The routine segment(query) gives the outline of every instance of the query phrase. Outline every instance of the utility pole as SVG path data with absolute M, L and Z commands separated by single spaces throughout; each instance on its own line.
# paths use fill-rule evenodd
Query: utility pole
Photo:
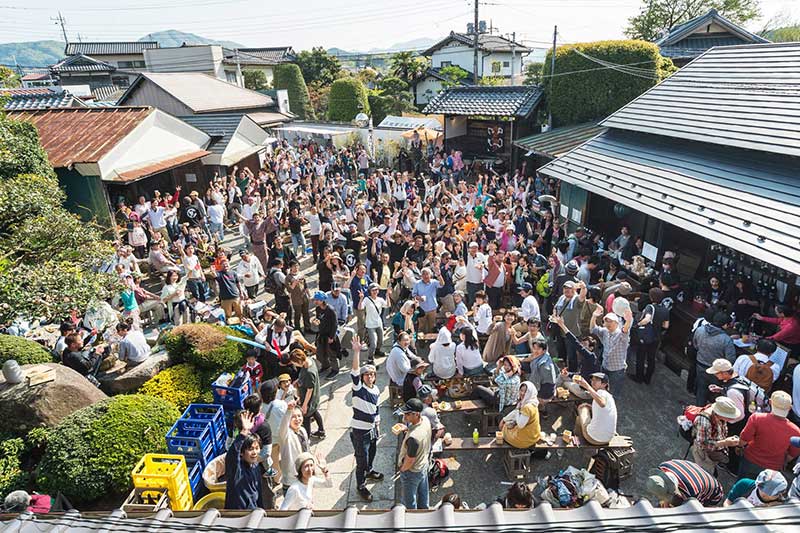
M 511 61 L 511 85 L 514 85 L 515 65 L 515 38 L 516 32 L 512 32 L 511 52 L 512 56 Z
M 237 78 L 239 81 L 241 87 L 244 87 L 244 83 L 243 74 L 241 69 L 239 52 L 238 48 L 236 49 L 235 50 L 235 56 L 237 68 Z
M 57 18 L 52 18 L 50 19 L 56 22 L 56 24 L 60 25 L 62 30 L 62 34 L 67 45 L 68 43 L 69 45 L 69 39 L 68 39 L 66 31 L 65 26 L 66 21 L 62 15 L 59 10 Z
M 550 77 L 551 75 L 550 83 L 552 84 L 555 72 L 556 57 L 557 35 L 557 24 L 554 28 L 553 39 L 553 44 L 551 56 L 551 68 Z M 551 107 L 552 106 L 548 105 L 548 126 L 551 130 L 553 124 Z M 552 95 L 552 85 L 551 85 L 550 95 Z M 552 97 L 547 100 L 549 101 L 552 100 Z
M 478 85 L 479 77 L 478 69 L 479 61 L 479 0 L 474 0 L 474 19 L 473 58 L 474 67 L 473 78 L 474 85 Z

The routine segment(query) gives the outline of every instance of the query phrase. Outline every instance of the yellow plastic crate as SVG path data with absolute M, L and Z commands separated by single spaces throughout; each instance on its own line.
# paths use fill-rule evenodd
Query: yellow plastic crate
M 189 486 L 187 485 L 186 489 L 175 498 L 171 492 L 169 493 L 170 507 L 173 511 L 185 511 L 192 510 L 194 504 L 191 490 Z
M 190 490 L 187 467 L 184 456 L 180 455 L 156 454 L 146 454 L 131 472 L 134 487 L 144 489 L 164 489 L 168 490 L 170 497 L 183 494 L 185 490 Z

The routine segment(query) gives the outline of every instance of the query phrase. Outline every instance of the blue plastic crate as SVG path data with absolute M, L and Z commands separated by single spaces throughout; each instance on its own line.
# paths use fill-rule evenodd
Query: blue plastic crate
M 202 476 L 204 465 L 199 461 L 194 461 L 187 465 L 189 481 L 194 501 L 199 500 L 200 494 L 204 486 Z
M 224 444 L 227 438 L 227 434 L 223 417 L 219 417 L 222 421 L 222 426 L 220 431 L 215 431 L 214 426 L 210 420 L 203 420 L 183 418 L 179 419 L 176 423 L 180 430 L 191 430 L 200 431 L 206 428 L 208 428 L 211 433 L 212 442 L 215 448 L 216 449 L 220 443 Z
M 212 390 L 214 403 L 222 406 L 227 410 L 239 410 L 243 408 L 244 399 L 251 394 L 251 388 L 249 379 L 245 379 L 241 386 L 237 388 L 219 385 L 212 381 Z
M 211 425 L 208 424 L 201 428 L 191 427 L 198 423 L 182 419 L 179 419 L 165 436 L 166 443 L 169 453 L 174 454 L 184 455 L 188 460 L 192 459 L 200 461 L 203 466 L 214 457 L 215 444 L 211 434 Z
M 181 418 L 192 420 L 207 420 L 212 424 L 215 441 L 225 442 L 227 438 L 227 431 L 224 416 L 224 411 L 221 405 L 213 404 L 190 404 L 184 412 Z

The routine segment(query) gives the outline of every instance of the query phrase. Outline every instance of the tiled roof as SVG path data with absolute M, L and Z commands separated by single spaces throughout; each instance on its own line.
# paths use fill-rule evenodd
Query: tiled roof
M 796 156 L 800 155 L 800 43 L 781 43 L 713 48 L 604 120 L 600 125 L 663 136 Z
M 12 112 L 8 114 L 13 119 L 29 121 L 37 127 L 42 145 L 47 153 L 50 163 L 54 167 L 69 167 L 77 163 L 93 163 L 97 162 L 144 120 L 154 109 L 150 107 L 117 107 L 115 108 L 76 108 L 33 111 Z
M 230 114 L 220 114 L 178 117 L 185 122 L 201 130 L 213 138 L 212 143 L 208 149 L 213 153 L 222 155 L 240 124 L 244 115 L 243 113 L 232 113 Z
M 539 86 L 470 86 L 468 87 L 455 87 L 444 90 L 429 103 L 423 112 L 427 114 L 502 116 L 528 117 L 533 111 L 544 94 Z
M 265 48 L 239 48 L 239 60 L 241 64 L 254 64 L 275 65 L 293 61 L 295 58 L 295 53 L 291 47 L 269 47 Z M 225 54 L 226 62 L 235 61 L 235 51 L 226 49 Z
M 478 38 L 479 49 L 490 52 L 511 52 L 513 47 L 515 53 L 528 53 L 532 51 L 530 48 L 499 35 L 489 34 L 480 34 Z M 422 55 L 427 56 L 431 55 L 444 46 L 452 40 L 456 41 L 467 46 L 472 47 L 474 43 L 474 36 L 451 31 L 449 35 L 422 53 Z
M 104 72 L 108 71 L 112 72 L 116 70 L 115 66 L 82 54 L 73 55 L 51 66 L 50 69 L 53 72 L 78 72 L 93 71 Z
M 294 115 L 290 116 L 279 112 L 256 112 L 252 113 L 248 113 L 248 116 L 261 127 L 282 123 L 286 123 L 291 122 Z
M 7 111 L 37 110 L 46 109 L 80 107 L 86 107 L 80 99 L 76 98 L 67 91 L 54 91 L 44 88 L 42 92 L 34 92 L 30 89 L 20 90 L 26 92 L 14 92 L 0 89 L 0 96 L 7 95 L 11 96 L 5 104 L 3 108 Z
M 317 531 L 344 532 L 363 531 L 430 532 L 513 531 L 519 533 L 565 532 L 572 531 L 620 532 L 624 531 L 655 532 L 709 533 L 729 530 L 744 533 L 790 532 L 795 530 L 800 504 L 795 497 L 782 504 L 755 507 L 742 497 L 726 508 L 705 508 L 694 498 L 674 508 L 653 507 L 646 499 L 626 508 L 604 508 L 594 499 L 577 508 L 558 509 L 546 502 L 529 509 L 504 509 L 496 502 L 481 510 L 456 510 L 448 503 L 436 509 L 408 511 L 402 504 L 386 510 L 361 510 L 353 506 L 343 510 L 304 509 L 299 511 L 267 512 L 262 509 L 247 511 L 211 510 L 176 513 L 166 509 L 151 513 L 133 513 L 129 516 L 121 510 L 104 513 L 88 513 L 84 516 L 77 511 L 38 515 L 28 512 L 4 520 L 0 525 L 16 533 L 59 533 L 71 529 L 78 532 L 101 531 L 143 533 L 151 531 L 179 532 L 200 531 Z
M 771 41 L 750 32 L 719 14 L 715 9 L 711 9 L 706 14 L 693 18 L 670 29 L 668 33 L 654 42 L 660 47 L 673 45 L 697 31 L 713 23 L 723 27 L 733 35 L 738 36 L 743 40 L 745 44 L 768 43 Z
M 114 179 L 104 179 L 104 181 L 110 181 L 129 182 L 138 180 L 170 169 L 198 160 L 205 156 L 210 154 L 211 152 L 204 150 L 197 150 L 175 156 L 140 167 L 118 173 Z
M 218 79 L 207 74 L 194 72 L 176 73 L 162 73 L 142 72 L 126 91 L 118 102 L 123 105 L 127 99 L 137 88 L 141 84 L 147 82 L 153 83 L 197 113 L 216 112 L 221 111 L 243 109 L 267 108 L 275 106 L 275 101 L 270 97 Z
M 728 247 L 796 274 L 800 274 L 800 186 L 796 158 L 762 151 L 742 150 L 687 140 L 612 129 L 540 168 L 539 172 L 572 184 L 620 203 Z
M 606 130 L 594 122 L 557 128 L 547 132 L 534 135 L 519 139 L 513 143 L 524 150 L 532 151 L 536 154 L 555 159 Z
M 142 54 L 145 49 L 160 48 L 159 43 L 154 41 L 133 41 L 129 42 L 86 42 L 68 43 L 65 48 L 65 55 L 76 55 L 80 54 L 87 55 L 113 55 Z
M 91 92 L 92 96 L 96 102 L 107 101 L 115 103 L 125 91 L 125 89 L 114 85 L 105 85 L 94 88 Z
M 48 95 L 53 92 L 50 88 L 44 87 L 38 87 L 36 88 L 0 88 L 0 93 L 7 95 L 14 96 Z
M 698 37 L 690 36 L 672 45 L 660 46 L 660 52 L 662 56 L 672 58 L 693 58 L 714 47 L 723 46 L 732 46 L 752 43 L 739 37 L 727 34 L 721 34 L 723 35 Z
M 46 80 L 50 78 L 50 72 L 31 72 L 24 75 L 21 79 L 23 81 L 33 81 Z

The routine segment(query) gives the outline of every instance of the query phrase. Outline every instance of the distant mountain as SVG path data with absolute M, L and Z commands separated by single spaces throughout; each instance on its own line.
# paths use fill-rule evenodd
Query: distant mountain
M 64 57 L 64 53 L 65 43 L 57 41 L 48 40 L 41 41 L 0 44 L 0 64 L 9 65 L 17 64 L 24 67 L 45 67 L 54 64 Z
M 371 53 L 399 51 L 427 49 L 432 45 L 439 41 L 439 39 L 434 39 L 423 37 L 395 44 L 387 48 L 374 48 L 368 51 Z
M 157 41 L 161 47 L 178 47 L 185 43 L 188 44 L 218 44 L 230 48 L 244 48 L 244 45 L 230 41 L 220 41 L 207 38 L 195 34 L 174 30 L 165 30 L 151 33 L 139 39 L 139 41 Z
M 331 55 L 337 56 L 340 55 L 347 55 L 356 53 L 360 53 L 358 52 L 349 51 L 339 48 L 333 47 L 327 49 L 327 53 Z

